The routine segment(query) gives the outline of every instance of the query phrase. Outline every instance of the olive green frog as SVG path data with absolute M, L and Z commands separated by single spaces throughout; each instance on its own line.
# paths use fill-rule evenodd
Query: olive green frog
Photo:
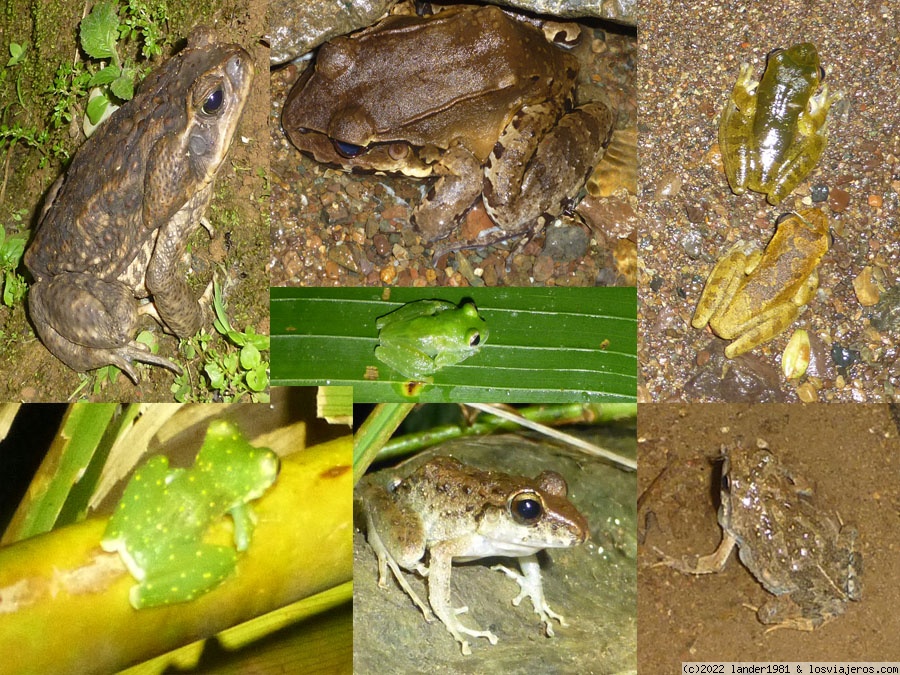
M 375 357 L 409 379 L 420 380 L 446 367 L 457 364 L 477 353 L 488 339 L 489 331 L 486 323 L 473 303 L 464 303 L 460 306 L 442 300 L 421 300 L 407 304 L 377 320 L 376 327 L 379 331 L 379 343 L 375 350 Z
M 608 105 L 596 100 L 574 107 L 575 84 L 579 68 L 577 59 L 548 41 L 537 28 L 512 18 L 496 7 L 462 6 L 446 9 L 431 17 L 391 16 L 369 29 L 324 44 L 285 102 L 281 124 L 293 144 L 319 161 L 352 170 L 394 172 L 421 178 L 436 176 L 436 182 L 415 209 L 412 219 L 428 241 L 450 236 L 466 211 L 482 197 L 484 206 L 498 229 L 476 246 L 538 231 L 548 215 L 558 215 L 576 195 L 604 153 L 615 119 Z
M 827 84 L 822 83 L 823 73 L 816 48 L 812 43 L 801 43 L 786 49 L 777 49 L 769 54 L 766 69 L 760 82 L 753 81 L 753 68 L 748 63 L 742 66 L 737 82 L 721 115 L 719 130 L 719 143 L 728 181 L 735 194 L 742 194 L 748 189 L 765 194 L 769 203 L 775 205 L 785 198 L 815 166 L 825 147 L 827 139 L 827 112 L 838 96 L 829 96 Z
M 367 539 L 378 557 L 379 586 L 386 587 L 388 566 L 398 583 L 430 622 L 436 616 L 459 643 L 463 654 L 472 654 L 466 636 L 486 638 L 493 645 L 499 640 L 492 632 L 473 629 L 463 624 L 457 616 L 466 609 L 453 609 L 450 593 L 450 578 L 453 561 L 466 561 L 495 556 L 516 557 L 519 561 L 522 574 L 501 566 L 494 567 L 516 580 L 522 592 L 512 601 L 516 607 L 526 597 L 530 598 L 548 636 L 554 636 L 551 618 L 566 626 L 564 618 L 550 609 L 544 597 L 537 551 L 549 548 L 567 548 L 584 543 L 590 537 L 588 522 L 567 497 L 567 484 L 561 474 L 545 470 L 536 479 L 477 469 L 446 455 L 429 460 L 403 478 L 392 470 L 366 477 L 357 489 L 356 499 L 365 513 Z M 430 609 L 418 596 L 404 577 L 401 568 L 416 572 L 427 578 Z
M 161 455 L 152 456 L 133 475 L 107 527 L 101 546 L 106 552 L 118 552 L 132 576 L 139 582 L 130 589 L 129 600 L 135 610 L 189 601 L 210 591 L 235 571 L 238 558 L 237 553 L 248 549 L 255 524 L 250 502 L 262 496 L 276 480 L 279 467 L 278 457 L 270 449 L 251 446 L 232 423 L 218 419 L 210 424 L 203 444 L 191 469 L 169 468 L 168 459 Z M 235 548 L 203 542 L 204 533 L 227 514 L 231 515 Z

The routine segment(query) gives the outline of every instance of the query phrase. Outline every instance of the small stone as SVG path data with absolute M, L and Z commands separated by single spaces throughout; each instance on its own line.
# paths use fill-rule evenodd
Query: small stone
M 853 286 L 857 299 L 861 305 L 867 307 L 876 305 L 880 298 L 880 291 L 874 279 L 873 273 L 874 271 L 871 266 L 867 266 L 861 272 L 853 281 Z
M 380 233 L 375 235 L 372 239 L 376 253 L 380 256 L 385 256 L 389 254 L 391 249 L 391 245 L 389 239 L 386 235 Z
M 869 206 L 875 209 L 881 209 L 883 205 L 883 199 L 881 195 L 875 194 L 870 194 L 867 199 L 867 202 Z
M 839 188 L 835 188 L 829 191 L 829 206 L 833 212 L 838 213 L 843 212 L 848 207 L 850 199 L 850 194 L 847 192 Z
M 790 380 L 800 378 L 805 374 L 810 362 L 810 342 L 808 332 L 802 329 L 796 329 L 792 335 L 782 355 L 782 369 L 786 379 Z
M 810 191 L 810 196 L 813 203 L 818 203 L 826 201 L 829 196 L 829 189 L 827 185 L 821 184 L 811 186 Z
M 547 228 L 543 253 L 552 257 L 555 261 L 564 262 L 580 259 L 586 254 L 589 241 L 588 235 L 582 227 L 576 226 L 569 227 L 564 226 Z
M 807 381 L 797 387 L 796 392 L 801 401 L 807 403 L 818 402 L 818 395 L 816 390 L 812 383 Z
M 682 180 L 680 176 L 670 171 L 663 174 L 658 181 L 655 192 L 657 200 L 665 199 L 676 195 L 681 191 L 682 185 Z
M 382 283 L 387 284 L 392 284 L 396 278 L 397 274 L 396 268 L 392 263 L 381 269 L 380 275 L 380 279 Z

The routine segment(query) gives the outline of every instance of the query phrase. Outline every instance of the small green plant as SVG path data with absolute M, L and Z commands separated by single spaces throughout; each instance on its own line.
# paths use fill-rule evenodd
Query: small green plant
M 261 353 L 269 350 L 269 336 L 257 334 L 250 326 L 244 333 L 233 329 L 228 319 L 220 285 L 214 281 L 213 307 L 215 312 L 214 329 L 226 340 L 226 349 L 221 351 L 212 345 L 212 336 L 204 331 L 193 337 L 181 341 L 181 349 L 186 358 L 193 359 L 199 354 L 203 356 L 203 373 L 213 401 L 230 402 L 237 401 L 246 396 L 253 402 L 268 402 L 269 365 Z M 189 376 L 186 372 L 175 379 L 172 390 L 176 400 L 182 402 L 190 400 L 192 389 Z
M 8 236 L 5 228 L 0 225 L 0 274 L 2 274 L 2 301 L 5 306 L 11 307 L 19 302 L 24 298 L 27 288 L 25 280 L 17 271 L 23 255 L 26 241 L 26 234 L 16 233 Z M 13 219 L 20 221 L 28 210 L 23 210 L 14 214 Z
M 96 4 L 80 24 L 80 42 L 85 53 L 91 58 L 106 63 L 103 67 L 91 73 L 86 86 L 97 89 L 98 94 L 91 96 L 86 109 L 87 117 L 93 125 L 99 124 L 109 107 L 130 100 L 133 96 L 141 71 L 133 61 L 121 56 L 121 41 L 140 42 L 142 57 L 147 58 L 161 54 L 165 38 L 160 26 L 168 20 L 164 4 L 153 8 L 138 0 L 129 0 L 121 10 L 115 0 L 105 0 Z

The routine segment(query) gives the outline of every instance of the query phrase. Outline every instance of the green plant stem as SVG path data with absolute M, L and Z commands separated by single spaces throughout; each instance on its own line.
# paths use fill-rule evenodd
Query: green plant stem
M 513 431 L 521 429 L 520 424 L 491 415 L 480 414 L 474 423 L 468 425 L 452 424 L 438 426 L 422 432 L 418 432 L 386 441 L 377 455 L 379 460 L 394 459 L 451 439 L 467 436 L 475 436 L 486 435 L 500 431 Z M 516 413 L 529 420 L 551 426 L 560 426 L 570 424 L 607 424 L 635 420 L 637 404 L 627 403 L 588 404 L 538 405 L 516 409 Z
M 402 403 L 378 404 L 356 433 L 354 441 L 353 477 L 354 486 L 363 475 L 382 447 L 387 443 L 394 432 L 413 408 L 414 404 Z

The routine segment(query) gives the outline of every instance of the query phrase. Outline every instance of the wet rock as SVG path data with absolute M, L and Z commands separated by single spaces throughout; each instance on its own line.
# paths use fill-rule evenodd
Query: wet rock
M 320 44 L 334 37 L 348 33 L 372 24 L 387 13 L 394 0 L 354 0 L 348 3 L 325 2 L 321 0 L 299 3 L 295 0 L 272 0 L 268 6 L 268 38 L 270 46 L 270 64 L 280 64 L 302 56 Z
M 543 252 L 554 260 L 560 262 L 565 262 L 579 259 L 585 255 L 589 242 L 589 236 L 581 226 L 562 226 L 549 228 L 546 233 L 546 237 Z

